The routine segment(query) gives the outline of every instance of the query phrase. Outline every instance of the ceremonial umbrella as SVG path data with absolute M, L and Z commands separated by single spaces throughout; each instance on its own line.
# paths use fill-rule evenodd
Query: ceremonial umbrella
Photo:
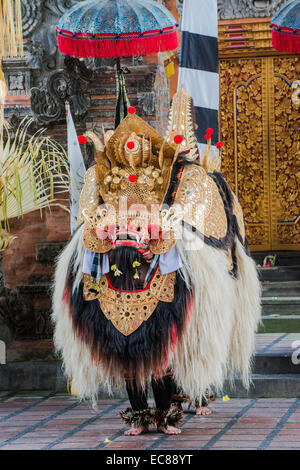
M 64 14 L 57 25 L 58 37 L 58 43 L 60 52 L 73 57 L 82 58 L 94 57 L 101 58 L 117 58 L 117 104 L 115 126 L 126 116 L 129 103 L 126 91 L 124 75 L 126 69 L 120 69 L 120 58 L 147 55 L 176 49 L 178 45 L 176 21 L 169 11 L 162 5 L 152 0 L 88 0 L 78 3 Z
M 146 55 L 176 49 L 178 45 L 175 19 L 165 7 L 152 0 L 88 0 L 77 4 L 65 13 L 57 25 L 59 50 L 65 54 L 79 58 L 87 57 L 113 58 Z
M 300 54 L 300 0 L 288 0 L 278 11 L 272 19 L 271 23 L 272 31 L 272 43 L 274 48 L 280 51 L 285 51 L 296 54 Z

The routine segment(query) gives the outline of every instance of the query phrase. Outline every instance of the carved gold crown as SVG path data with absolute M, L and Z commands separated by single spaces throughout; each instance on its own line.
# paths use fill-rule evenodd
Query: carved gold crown
M 126 199 L 127 208 L 133 205 L 142 205 L 150 212 L 153 204 L 161 207 L 170 184 L 171 175 L 173 166 L 179 154 L 184 152 L 188 160 L 195 161 L 200 161 L 192 114 L 192 103 L 191 96 L 182 88 L 173 98 L 169 116 L 169 125 L 165 139 L 151 126 L 137 115 L 132 107 L 133 113 L 126 116 L 115 131 L 110 130 L 103 133 L 103 141 L 91 131 L 85 134 L 95 143 L 96 155 L 95 159 L 97 164 L 95 168 L 101 197 L 106 205 L 110 204 L 114 207 L 118 206 L 121 199 Z M 210 139 L 202 159 L 202 165 L 206 171 L 213 171 L 220 166 L 215 153 L 210 160 Z
M 128 205 L 137 204 L 143 204 L 149 209 L 152 203 L 161 205 L 169 185 L 172 168 L 178 154 L 178 145 L 168 142 L 161 136 L 148 124 L 135 114 L 128 114 L 115 131 L 104 134 L 104 144 L 98 139 L 96 162 L 96 172 L 100 189 L 100 193 L 105 203 L 117 204 L 121 198 L 127 198 Z M 91 132 L 86 136 L 92 138 Z

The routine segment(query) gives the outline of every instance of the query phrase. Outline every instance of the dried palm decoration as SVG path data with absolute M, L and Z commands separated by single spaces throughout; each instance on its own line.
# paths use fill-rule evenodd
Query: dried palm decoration
M 21 0 L 0 0 L 0 134 L 2 136 L 4 120 L 4 105 L 7 94 L 7 89 L 2 69 L 2 58 L 23 57 L 23 44 L 22 23 L 21 4 Z
M 23 46 L 22 25 L 21 4 L 21 0 L 0 0 L 0 58 L 11 57 L 23 57 Z
M 13 138 L 10 135 L 9 129 L 5 123 L 3 135 L 0 139 L 0 223 L 2 230 L 0 234 L 0 250 L 8 247 L 13 239 L 2 229 L 9 232 L 9 219 L 16 217 L 21 217 L 25 214 L 38 209 L 40 210 L 46 207 L 59 206 L 68 210 L 62 202 L 66 199 L 59 199 L 60 195 L 69 191 L 69 175 L 67 155 L 64 149 L 52 139 L 43 135 L 43 129 L 30 136 L 28 131 L 33 119 L 25 118 L 20 124 Z
M 4 106 L 6 97 L 8 92 L 7 87 L 4 76 L 1 66 L 1 58 L 0 61 L 0 136 L 2 136 L 4 121 Z

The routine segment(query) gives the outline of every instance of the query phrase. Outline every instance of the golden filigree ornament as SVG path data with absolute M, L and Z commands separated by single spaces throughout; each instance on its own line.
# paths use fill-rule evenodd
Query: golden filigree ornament
M 110 212 L 105 208 L 99 206 L 95 209 L 92 207 L 83 209 L 82 216 L 85 221 L 83 236 L 83 244 L 89 251 L 99 253 L 106 253 L 112 249 L 112 238 L 109 237 L 109 234 L 105 227 L 115 223 L 115 220 L 113 212 Z
M 174 298 L 174 287 L 176 279 L 176 273 L 174 272 L 166 275 L 162 275 L 158 267 L 152 279 L 144 290 L 134 291 L 120 291 L 112 287 L 107 276 L 102 276 L 101 280 L 96 280 L 88 275 L 84 275 L 83 281 L 84 283 L 84 298 L 86 301 L 98 299 L 99 304 L 102 311 L 108 320 L 111 321 L 115 328 L 126 337 L 134 332 L 146 321 L 151 317 L 160 301 L 165 302 L 172 302 Z
M 181 89 L 174 95 L 169 114 L 169 120 L 166 141 L 170 143 L 175 135 L 181 135 L 185 137 L 179 145 L 178 152 L 187 152 L 187 158 L 192 161 L 199 160 L 199 154 L 197 144 L 197 139 L 195 135 L 195 130 L 192 113 L 192 96 L 185 92 L 184 88 L 182 86 Z
M 175 199 L 175 204 L 179 205 L 182 211 L 182 220 L 198 230 L 202 234 L 207 237 L 213 237 L 219 240 L 227 235 L 227 219 L 223 202 L 216 184 L 212 178 L 208 176 L 205 170 L 199 166 L 189 166 L 184 168 Z

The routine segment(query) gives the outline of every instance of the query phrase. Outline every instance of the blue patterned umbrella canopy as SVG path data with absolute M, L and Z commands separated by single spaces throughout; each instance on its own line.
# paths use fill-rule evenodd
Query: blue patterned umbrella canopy
M 286 51 L 300 54 L 300 0 L 290 0 L 282 6 L 272 19 L 271 23 L 272 31 L 272 43 L 274 48 L 280 51 Z
M 139 55 L 146 55 L 162 51 L 173 50 L 178 47 L 178 43 L 175 19 L 165 7 L 152 0 L 89 0 L 79 3 L 65 13 L 57 25 L 59 50 L 64 54 L 80 58 L 89 57 L 111 58 L 128 57 Z

